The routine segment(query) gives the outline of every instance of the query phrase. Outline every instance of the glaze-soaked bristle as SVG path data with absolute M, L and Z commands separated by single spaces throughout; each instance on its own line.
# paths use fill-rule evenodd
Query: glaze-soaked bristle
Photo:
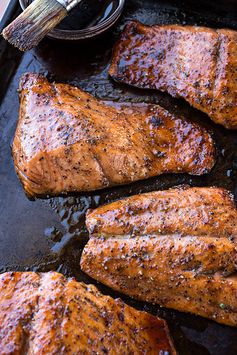
M 58 24 L 67 14 L 66 9 L 59 3 L 55 0 L 35 0 L 31 5 L 27 7 L 21 15 L 20 15 L 10 24 L 3 30 L 3 37 L 16 47 L 23 51 L 29 50 L 34 47 L 44 38 L 46 34 Z

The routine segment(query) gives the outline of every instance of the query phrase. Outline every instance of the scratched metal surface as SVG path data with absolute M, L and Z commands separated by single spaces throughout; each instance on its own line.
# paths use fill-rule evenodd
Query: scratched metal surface
M 23 55 L 0 39 L 0 142 L 0 271 L 13 270 L 33 270 L 38 271 L 57 270 L 68 276 L 74 276 L 79 280 L 96 283 L 82 273 L 79 266 L 80 254 L 87 240 L 87 234 L 84 223 L 85 210 L 122 197 L 142 192 L 168 188 L 172 186 L 187 183 L 193 186 L 222 186 L 228 188 L 237 196 L 237 133 L 228 131 L 212 123 L 207 116 L 193 109 L 182 100 L 173 99 L 168 95 L 157 92 L 150 92 L 134 89 L 114 83 L 108 76 L 108 65 L 110 61 L 111 49 L 120 31 L 128 20 L 137 19 L 147 24 L 166 24 L 173 23 L 205 25 L 212 27 L 229 27 L 237 29 L 236 0 L 218 1 L 190 0 L 186 1 L 164 0 L 157 1 L 147 0 L 128 0 L 122 17 L 117 25 L 107 34 L 95 40 L 84 43 L 69 44 L 46 39 L 35 49 Z M 27 71 L 43 73 L 53 80 L 74 84 L 101 98 L 122 101 L 138 101 L 155 102 L 175 112 L 187 116 L 212 130 L 218 147 L 218 161 L 212 172 L 204 177 L 192 177 L 185 175 L 166 175 L 140 182 L 127 186 L 114 188 L 98 192 L 30 201 L 26 197 L 14 171 L 10 147 L 13 137 L 17 119 L 18 107 L 17 87 L 20 76 Z M 128 303 L 140 309 L 144 309 L 167 319 L 178 351 L 182 354 L 202 355 L 206 354 L 223 355 L 237 355 L 237 330 L 192 315 L 184 314 L 135 301 L 120 295 Z M 115 296 L 119 296 L 101 285 L 97 285 L 103 292 Z

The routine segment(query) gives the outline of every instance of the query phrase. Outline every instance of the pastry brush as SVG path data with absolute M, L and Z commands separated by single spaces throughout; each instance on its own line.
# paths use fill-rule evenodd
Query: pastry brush
M 26 51 L 36 46 L 45 36 L 45 35 L 65 18 L 70 10 L 76 6 L 81 0 L 35 0 L 11 23 L 3 30 L 2 34 L 4 38 L 16 47 L 23 51 Z

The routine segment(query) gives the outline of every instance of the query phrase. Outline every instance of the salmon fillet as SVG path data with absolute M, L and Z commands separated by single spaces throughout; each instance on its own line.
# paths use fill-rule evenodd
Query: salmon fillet
M 128 24 L 114 49 L 112 61 L 109 72 L 115 80 L 141 88 L 156 89 L 167 92 L 174 97 L 184 98 L 190 105 L 208 114 L 213 121 L 231 129 L 237 129 L 237 32 L 229 29 L 221 29 L 215 30 L 211 28 L 175 25 L 153 26 L 146 26 L 134 21 Z
M 59 273 L 51 272 L 42 274 L 31 272 L 8 272 L 0 276 L 0 354 L 28 354 L 32 355 L 55 354 L 153 354 L 176 354 L 169 335 L 167 326 L 165 321 L 156 317 L 128 306 L 119 299 L 115 300 L 110 297 L 102 295 L 93 285 L 87 285 L 78 282 L 73 279 L 67 279 Z
M 212 319 L 220 323 L 237 327 L 237 280 L 236 276 L 237 262 L 237 211 L 232 197 L 226 190 L 219 188 L 188 188 L 183 187 L 137 195 L 98 208 L 88 212 L 86 222 L 90 235 L 90 239 L 83 252 L 81 263 L 82 270 L 95 279 L 118 291 L 126 294 L 136 299 L 150 302 L 181 311 L 189 312 Z
M 64 84 L 50 84 L 45 77 L 35 74 L 27 74 L 22 77 L 20 84 L 20 113 L 12 150 L 16 170 L 27 194 L 31 196 L 50 194 L 57 194 L 75 191 L 86 191 L 100 189 L 110 186 L 129 183 L 165 173 L 184 173 L 199 175 L 209 172 L 215 162 L 215 150 L 214 143 L 209 133 L 203 128 L 182 118 L 174 116 L 159 106 L 143 104 L 125 104 L 105 103 L 75 87 Z

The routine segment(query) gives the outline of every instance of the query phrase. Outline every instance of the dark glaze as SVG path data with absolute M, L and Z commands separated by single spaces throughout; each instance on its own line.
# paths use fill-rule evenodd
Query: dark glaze
M 50 194 L 57 194 L 76 191 L 89 191 L 149 178 L 164 173 L 179 173 L 184 172 L 194 175 L 201 175 L 209 172 L 215 163 L 215 149 L 213 141 L 209 133 L 203 128 L 182 118 L 174 116 L 159 106 L 143 104 L 121 104 L 105 103 L 97 99 L 75 87 L 63 84 L 51 84 L 42 76 L 35 74 L 27 74 L 22 77 L 20 84 L 20 113 L 12 150 L 16 170 L 27 194 L 31 196 Z
M 90 239 L 82 254 L 81 263 L 82 270 L 92 277 L 117 291 L 124 293 L 136 299 L 153 303 L 185 312 L 189 312 L 209 318 L 221 323 L 237 327 L 237 282 L 233 275 L 237 270 L 237 211 L 232 197 L 225 189 L 211 188 L 178 188 L 165 191 L 159 191 L 135 196 L 109 204 L 88 212 L 86 223 L 91 234 Z
M 119 0 L 82 0 L 69 14 L 57 27 L 57 28 L 65 30 L 77 30 L 81 29 L 88 28 L 95 26 L 107 20 L 114 12 L 117 8 L 119 4 Z
M 80 30 L 91 27 L 103 22 L 111 16 L 117 8 L 119 4 L 119 0 L 81 0 L 79 4 L 70 11 L 68 15 L 58 24 L 56 28 L 67 31 L 74 30 Z M 25 2 L 28 5 L 33 1 L 29 0 Z
M 225 29 L 217 30 L 201 27 L 171 25 L 163 26 L 146 26 L 134 21 L 127 25 L 120 39 L 115 47 L 109 73 L 115 80 L 142 88 L 157 89 L 167 92 L 173 96 L 183 98 L 196 108 L 208 114 L 213 121 L 233 129 L 237 129 L 237 65 L 236 61 L 237 51 L 237 32 Z
M 61 354 L 124 354 L 129 355 L 150 354 L 154 355 L 161 354 L 175 355 L 176 353 L 169 335 L 168 329 L 165 321 L 147 313 L 139 311 L 128 306 L 119 299 L 114 300 L 110 297 L 102 295 L 93 285 L 87 285 L 78 282 L 73 279 L 67 279 L 62 275 L 56 272 L 42 273 L 26 272 L 22 273 L 16 272 L 11 272 L 0 275 L 0 354 L 28 354 L 32 355 Z

